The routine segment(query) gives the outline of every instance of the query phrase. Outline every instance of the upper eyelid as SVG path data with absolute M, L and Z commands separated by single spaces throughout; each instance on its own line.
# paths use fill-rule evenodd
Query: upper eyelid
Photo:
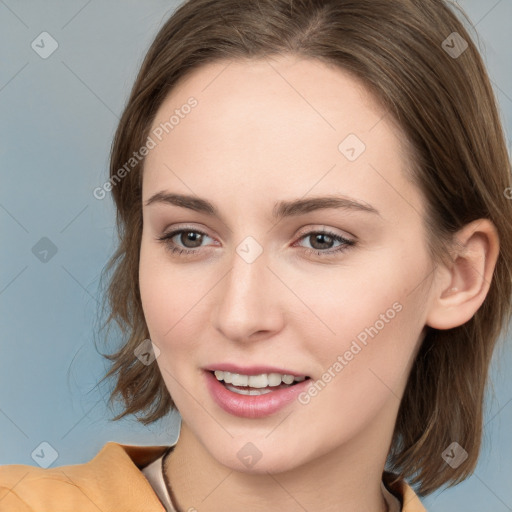
M 308 235 L 316 233 L 324 233 L 339 237 L 351 242 L 357 242 L 357 237 L 347 232 L 348 236 L 344 234 L 336 232 L 336 228 L 331 228 L 322 224 L 322 227 L 316 228 L 312 227 L 301 229 L 296 236 L 297 240 L 295 243 Z M 188 231 L 200 233 L 210 238 L 215 239 L 202 228 L 196 228 L 192 226 L 179 226 L 174 228 L 164 230 L 162 237 L 173 238 L 180 233 Z
M 358 245 L 358 239 L 352 239 L 333 232 L 324 227 L 321 229 L 311 229 L 299 235 L 297 239 L 292 245 L 292 247 L 300 247 L 309 253 L 313 253 L 326 259 L 335 257 L 339 254 L 344 254 L 347 249 Z M 161 237 L 157 237 L 157 240 L 166 245 L 166 250 L 172 251 L 173 253 L 178 252 L 181 254 L 185 253 L 188 256 L 200 255 L 204 246 L 193 248 L 182 247 L 179 242 L 178 244 L 171 239 L 184 232 L 199 232 L 211 238 L 208 234 L 198 229 L 187 227 L 174 228 L 167 233 L 164 233 Z M 324 251 L 311 248 L 304 247 L 300 245 L 300 241 L 315 233 L 321 233 L 331 237 L 335 243 L 338 242 L 339 246 Z

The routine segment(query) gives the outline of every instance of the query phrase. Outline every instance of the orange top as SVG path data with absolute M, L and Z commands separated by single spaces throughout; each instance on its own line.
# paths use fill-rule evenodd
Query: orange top
M 55 512 L 64 511 L 83 512 L 95 510 L 106 512 L 166 512 L 151 484 L 140 470 L 166 453 L 170 446 L 143 446 L 125 445 L 114 442 L 107 442 L 94 458 L 83 464 L 69 465 L 45 469 L 28 465 L 8 465 L 0 466 L 0 512 Z M 427 512 L 414 492 L 404 481 L 390 488 L 395 495 L 399 497 L 403 504 L 402 512 Z

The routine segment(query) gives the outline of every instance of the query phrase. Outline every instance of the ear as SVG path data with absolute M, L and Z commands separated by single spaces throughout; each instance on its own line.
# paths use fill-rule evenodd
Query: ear
M 448 264 L 442 264 L 437 268 L 435 283 L 432 289 L 433 294 L 425 324 L 437 329 L 449 329 L 462 325 L 471 319 L 484 301 L 489 289 L 499 252 L 499 238 L 494 224 L 487 219 L 479 219 L 468 224 L 455 234 L 455 242 L 453 246 L 452 261 Z

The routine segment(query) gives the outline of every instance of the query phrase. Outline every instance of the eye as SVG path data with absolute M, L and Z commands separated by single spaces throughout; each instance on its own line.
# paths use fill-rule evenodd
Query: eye
M 200 247 L 204 237 L 210 238 L 207 234 L 195 229 L 184 229 L 175 230 L 156 239 L 165 244 L 166 249 L 173 253 L 190 255 L 198 252 L 197 248 Z M 176 244 L 172 239 L 177 237 L 179 242 L 185 244 L 185 249 Z M 190 244 L 192 248 L 186 246 Z
M 311 231 L 302 236 L 299 240 L 309 240 L 313 248 L 305 248 L 307 252 L 322 257 L 327 257 L 345 251 L 350 247 L 356 245 L 355 241 L 346 238 L 338 234 L 328 231 L 323 230 L 321 231 Z M 327 250 L 334 242 L 338 242 L 340 245 L 331 250 Z
M 167 233 L 156 239 L 162 242 L 169 251 L 174 254 L 185 255 L 195 255 L 199 253 L 199 250 L 205 238 L 211 238 L 205 233 L 196 229 L 188 228 L 182 228 Z M 303 247 L 307 253 L 322 257 L 328 257 L 346 250 L 350 247 L 355 245 L 356 242 L 333 232 L 323 230 L 321 231 L 311 231 L 301 236 L 299 240 L 307 239 L 314 246 L 311 248 Z M 332 249 L 328 250 L 331 245 L 337 241 L 340 245 Z M 183 244 L 183 247 L 177 244 Z M 177 237 L 176 241 L 172 240 Z

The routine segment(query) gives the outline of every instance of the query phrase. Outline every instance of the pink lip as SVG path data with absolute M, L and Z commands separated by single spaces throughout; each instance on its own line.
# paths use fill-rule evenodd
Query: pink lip
M 221 363 L 217 364 L 213 364 L 204 370 L 213 371 L 217 370 L 222 371 L 227 371 L 232 373 L 236 373 L 244 375 L 256 375 L 274 373 L 278 373 L 284 375 L 291 375 L 299 377 L 302 376 L 306 376 L 305 374 L 301 374 L 293 371 L 281 368 L 270 366 L 257 366 L 257 365 L 245 367 L 239 366 L 235 364 L 227 363 Z
M 310 383 L 311 379 L 307 379 L 287 388 L 282 388 L 278 390 L 258 396 L 252 395 L 241 395 L 228 390 L 210 371 L 205 371 L 206 386 L 210 394 L 217 405 L 227 412 L 233 415 L 246 418 L 259 418 L 271 415 L 283 408 L 288 404 L 296 400 L 298 396 Z M 234 373 L 243 373 L 247 375 L 256 375 L 262 373 L 273 373 L 275 370 L 269 371 L 267 366 L 262 372 L 260 366 L 256 371 L 253 366 L 250 371 L 246 368 L 242 371 L 238 372 L 233 370 Z M 286 373 L 281 370 L 274 373 L 276 373 Z

